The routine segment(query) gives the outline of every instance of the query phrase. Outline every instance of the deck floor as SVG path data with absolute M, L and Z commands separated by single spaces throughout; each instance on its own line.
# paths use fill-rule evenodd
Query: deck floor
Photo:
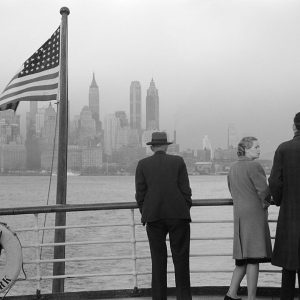
M 224 296 L 204 296 L 206 295 L 199 296 L 195 295 L 197 296 L 192 295 L 193 300 L 224 300 Z M 152 300 L 152 298 L 150 297 L 137 297 L 133 298 L 119 298 L 116 300 Z M 277 297 L 258 297 L 255 299 L 260 300 L 279 300 L 279 298 Z M 168 300 L 176 300 L 176 297 L 174 297 L 170 296 L 169 298 L 168 296 Z M 247 299 L 247 296 L 241 296 L 242 299 L 245 300 Z M 110 299 L 100 299 L 103 300 L 112 300 Z

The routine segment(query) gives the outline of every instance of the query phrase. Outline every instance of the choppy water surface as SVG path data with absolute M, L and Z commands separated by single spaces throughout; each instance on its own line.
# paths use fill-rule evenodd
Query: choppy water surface
M 68 176 L 67 199 L 68 204 L 93 203 L 134 202 L 134 178 L 130 176 L 110 177 L 94 176 Z M 195 274 L 192 270 L 233 270 L 234 262 L 230 256 L 220 257 L 194 257 L 193 254 L 217 253 L 232 254 L 232 240 L 206 241 L 193 241 L 191 243 L 191 280 L 193 286 L 220 285 L 229 285 L 232 273 L 205 273 Z M 27 176 L 22 177 L 0 176 L 0 196 L 2 208 L 8 207 L 46 205 L 49 182 L 49 177 Z M 75 279 L 65 279 L 66 291 L 134 288 L 134 283 L 131 276 L 119 276 L 113 277 L 106 276 Z M 66 274 L 82 274 L 130 272 L 133 270 L 133 264 L 131 260 L 99 260 L 95 261 L 66 262 Z M 190 180 L 193 193 L 193 199 L 210 198 L 225 198 L 230 197 L 227 187 L 226 176 L 191 176 Z M 100 228 L 96 227 L 91 229 L 67 229 L 67 241 L 115 240 L 119 239 L 130 240 L 131 232 L 129 227 L 116 227 Z M 129 242 L 125 244 L 117 244 L 66 246 L 66 257 L 73 257 L 126 256 L 132 254 L 132 246 Z M 67 218 L 68 225 L 101 223 L 108 224 L 118 223 L 125 224 L 130 222 L 130 211 L 95 211 L 91 212 L 68 213 Z M 217 224 L 198 224 L 192 223 L 192 237 L 231 237 L 233 233 L 232 223 Z M 191 211 L 193 220 L 232 220 L 232 207 L 222 206 L 218 207 L 193 207 Z M 34 226 L 34 219 L 32 215 L 24 216 L 2 217 L 0 221 L 8 223 L 13 230 Z M 31 294 L 36 292 L 37 282 L 19 281 L 9 294 Z M 259 278 L 259 286 L 279 286 L 280 280 L 279 274 L 268 274 L 262 273 Z M 139 271 L 151 271 L 151 264 L 150 259 L 137 259 L 137 267 Z M 19 233 L 23 247 L 34 242 L 34 233 Z M 137 247 L 137 255 L 149 255 L 148 242 L 138 242 Z M 23 254 L 25 262 L 36 258 L 35 248 L 24 248 Z M 139 275 L 138 280 L 138 287 L 149 287 L 151 280 L 150 275 Z M 52 263 L 43 263 L 41 267 L 41 276 L 52 276 Z M 52 182 L 50 193 L 49 204 L 55 204 L 56 186 L 55 177 Z M 25 264 L 25 270 L 29 278 L 36 276 L 36 266 Z M 41 284 L 42 293 L 51 292 L 51 280 L 44 280 Z M 51 259 L 53 255 L 53 248 L 44 247 L 42 253 L 43 259 Z M 142 225 L 137 227 L 137 239 L 146 239 L 145 229 Z M 269 210 L 269 219 L 277 219 L 278 209 L 272 206 Z M 48 230 L 45 235 L 44 242 L 53 242 L 53 230 Z M 48 214 L 46 225 L 50 226 L 54 224 L 54 214 Z M 174 279 L 172 273 L 169 277 L 169 285 L 174 287 Z M 261 264 L 262 269 L 275 269 L 268 264 Z M 275 224 L 270 224 L 271 234 L 275 234 Z M 41 226 L 44 221 L 44 215 L 39 215 L 39 222 Z M 173 270 L 171 258 L 169 260 L 168 270 Z M 136 209 L 135 215 L 136 221 L 140 220 L 139 213 Z

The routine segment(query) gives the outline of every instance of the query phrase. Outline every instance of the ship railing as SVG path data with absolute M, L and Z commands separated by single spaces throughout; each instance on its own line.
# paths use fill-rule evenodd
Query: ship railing
M 137 243 L 141 243 L 148 242 L 147 238 L 140 238 L 136 237 L 136 228 L 143 225 L 137 219 L 136 213 L 140 215 L 135 202 L 128 202 L 124 203 L 105 203 L 83 204 L 54 205 L 44 206 L 8 208 L 0 209 L 0 216 L 19 215 L 26 215 L 30 214 L 34 216 L 34 226 L 26 228 L 11 228 L 18 234 L 24 232 L 33 232 L 36 240 L 28 242 L 22 242 L 22 248 L 30 248 L 35 249 L 35 259 L 24 259 L 25 270 L 27 265 L 36 265 L 36 275 L 25 279 L 29 281 L 36 281 L 36 290 L 41 291 L 41 280 L 60 278 L 78 278 L 89 277 L 118 276 L 127 275 L 132 276 L 133 282 L 133 289 L 139 289 L 138 278 L 139 275 L 146 275 L 152 273 L 149 271 L 138 271 L 137 266 L 137 259 L 149 259 L 151 255 L 137 255 Z M 105 224 L 101 223 L 68 225 L 64 226 L 39 226 L 39 215 L 44 214 L 62 212 L 103 211 L 112 211 L 114 210 L 127 210 L 130 214 L 130 222 L 126 224 L 114 223 Z M 106 227 L 123 227 L 125 226 L 129 227 L 131 232 L 131 238 L 126 240 L 124 239 L 109 239 L 105 240 L 99 239 L 75 241 L 67 241 L 63 243 L 45 242 L 41 243 L 41 232 L 58 229 L 67 229 Z M 44 247 L 67 246 L 100 244 L 115 244 L 117 243 L 124 243 L 131 244 L 132 251 L 132 255 L 110 256 L 76 257 L 67 257 L 63 259 L 45 259 L 41 258 L 41 252 Z M 47 263 L 66 262 L 100 261 L 101 260 L 130 260 L 132 265 L 132 271 L 128 272 L 111 272 L 81 273 L 58 275 L 42 275 L 42 265 Z M 193 201 L 193 207 L 208 206 L 225 206 L 232 205 L 232 199 L 198 199 Z M 233 234 L 229 236 L 218 236 L 210 237 L 192 236 L 190 241 L 212 240 L 232 240 Z M 231 252 L 221 252 L 215 253 L 207 253 L 195 254 L 191 253 L 191 258 L 196 257 L 233 256 Z M 209 273 L 232 272 L 232 269 L 219 268 L 206 270 L 200 269 L 192 269 L 191 273 Z M 233 220 L 213 220 L 207 219 L 193 220 L 192 224 L 214 223 L 218 224 L 233 223 Z M 261 269 L 260 272 L 273 273 L 280 272 L 275 268 L 271 269 Z M 276 222 L 276 220 L 269 220 L 270 224 Z M 173 273 L 174 271 L 168 269 L 168 273 Z

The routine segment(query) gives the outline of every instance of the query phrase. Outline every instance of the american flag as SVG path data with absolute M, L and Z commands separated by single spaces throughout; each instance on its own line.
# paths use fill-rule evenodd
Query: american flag
M 54 33 L 32 56 L 28 58 L 22 66 L 20 71 L 16 74 L 8 84 L 0 96 L 0 111 L 10 109 L 16 110 L 20 101 L 44 101 L 57 100 L 59 83 L 60 43 L 60 26 Z

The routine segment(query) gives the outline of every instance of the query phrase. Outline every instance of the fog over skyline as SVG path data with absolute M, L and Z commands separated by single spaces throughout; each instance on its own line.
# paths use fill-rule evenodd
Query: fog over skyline
M 71 118 L 79 114 L 83 106 L 88 105 L 88 93 L 94 71 L 100 94 L 100 118 L 103 122 L 105 115 L 120 110 L 125 110 L 129 119 L 129 90 L 131 81 L 140 81 L 142 90 L 142 123 L 145 128 L 145 105 L 146 93 L 152 77 L 159 92 L 160 129 L 172 133 L 176 128 L 178 141 L 182 148 L 202 148 L 203 137 L 207 134 L 214 148 L 227 146 L 227 124 L 234 124 L 241 137 L 247 135 L 257 136 L 260 141 L 262 153 L 274 151 L 279 143 L 293 137 L 292 120 L 296 112 L 300 111 L 300 1 L 292 0 L 90 0 L 42 0 L 0 0 L 0 37 L 1 43 L 0 68 L 0 88 L 1 92 L 24 61 L 44 43 L 61 23 L 60 7 L 67 6 L 71 11 L 68 19 L 69 41 L 69 96 Z M 29 103 L 21 103 L 17 111 L 24 118 L 24 112 L 29 110 Z M 40 108 L 47 103 L 39 103 Z

